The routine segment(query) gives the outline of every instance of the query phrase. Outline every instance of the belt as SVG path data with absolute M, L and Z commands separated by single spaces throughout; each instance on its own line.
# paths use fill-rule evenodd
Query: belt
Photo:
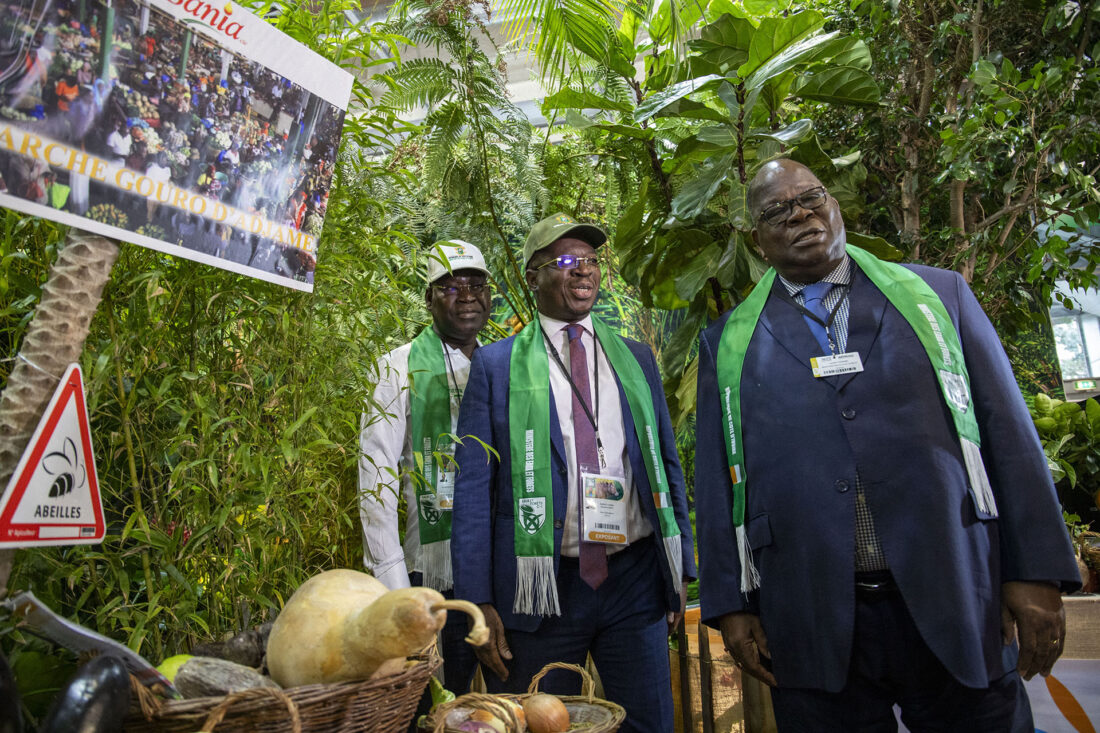
M 857 572 L 855 576 L 855 587 L 857 597 L 866 599 L 879 597 L 898 592 L 898 586 L 889 570 Z

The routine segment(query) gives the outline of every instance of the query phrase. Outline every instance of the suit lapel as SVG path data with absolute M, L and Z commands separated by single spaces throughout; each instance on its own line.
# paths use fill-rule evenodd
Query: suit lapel
M 888 301 L 878 288 L 874 286 L 853 261 L 851 272 L 851 288 L 849 292 L 849 310 L 848 337 L 846 348 L 847 352 L 858 352 L 865 363 L 878 337 Z M 860 373 L 850 373 L 836 376 L 835 386 L 838 390 L 843 388 Z
M 776 342 L 807 370 L 810 369 L 809 359 L 820 354 L 821 348 L 799 311 L 784 295 L 784 287 L 778 276 L 773 283 L 772 290 L 761 314 L 758 325 L 766 329 L 773 337 Z M 826 382 L 833 384 L 832 378 L 824 378 Z
M 567 469 L 566 454 L 561 427 L 557 413 L 555 397 L 551 386 L 549 391 L 550 409 L 550 435 L 552 455 L 551 463 L 554 509 L 554 517 L 565 517 L 567 510 L 568 489 L 567 479 L 562 478 L 563 471 Z

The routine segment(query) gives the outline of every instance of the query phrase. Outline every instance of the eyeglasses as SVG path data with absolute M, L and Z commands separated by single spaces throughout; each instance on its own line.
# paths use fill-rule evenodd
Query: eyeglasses
M 580 257 L 572 255 L 562 255 L 558 257 L 534 268 L 536 271 L 552 265 L 561 270 L 567 270 L 574 269 L 583 264 L 592 267 L 599 267 L 599 257 Z
M 809 210 L 814 210 L 820 207 L 827 201 L 828 194 L 824 186 L 819 186 L 803 192 L 796 197 L 769 205 L 759 213 L 759 217 L 772 226 L 778 226 L 786 222 L 793 210 L 793 206 L 796 202 L 800 207 Z
M 460 283 L 453 285 L 433 285 L 432 287 L 441 294 L 447 297 L 452 297 L 456 296 L 463 291 L 476 296 L 488 291 L 489 287 L 488 283 Z

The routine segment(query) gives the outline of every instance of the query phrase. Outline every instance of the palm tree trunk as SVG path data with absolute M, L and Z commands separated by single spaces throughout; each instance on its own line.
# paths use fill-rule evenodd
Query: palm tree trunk
M 118 253 L 118 243 L 97 235 L 71 230 L 44 287 L 42 296 L 0 400 L 0 491 L 4 490 L 59 381 L 69 364 L 79 359 L 89 330 L 89 326 Z M 12 566 L 13 550 L 0 550 L 0 597 L 4 596 Z

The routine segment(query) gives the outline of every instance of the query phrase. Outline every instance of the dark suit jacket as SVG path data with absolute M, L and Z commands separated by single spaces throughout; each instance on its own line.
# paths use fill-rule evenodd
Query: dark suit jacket
M 506 628 L 533 632 L 541 622 L 541 616 L 513 613 L 516 577 L 508 405 L 509 365 L 514 337 L 476 349 L 457 424 L 457 436 L 467 436 L 455 452 L 459 468 L 456 480 L 451 543 L 455 597 L 478 603 L 493 602 Z M 661 381 L 651 349 L 627 338 L 626 343 L 641 366 L 652 392 L 659 429 L 659 442 L 669 484 L 671 499 L 681 533 L 684 576 L 695 578 L 694 553 L 683 478 Z M 551 461 L 554 517 L 554 563 L 557 572 L 567 500 L 567 471 L 561 431 L 550 394 Z M 633 421 L 620 381 L 616 379 L 622 407 L 627 449 L 640 504 L 654 530 L 655 538 L 660 539 L 660 526 Z M 667 562 L 660 562 L 668 610 L 679 610 L 679 595 L 675 592 Z M 488 454 L 479 440 L 494 448 L 499 457 Z
M 846 679 L 853 634 L 856 476 L 858 468 L 884 553 L 922 637 L 954 677 L 967 686 L 984 687 L 1015 665 L 1015 648 L 1004 649 L 1000 635 L 1000 585 L 1010 580 L 1047 580 L 1072 590 L 1079 583 L 1073 555 L 1040 443 L 995 331 L 959 274 L 919 265 L 908 266 L 937 291 L 958 330 L 971 382 L 972 400 L 981 431 L 982 453 L 1001 516 L 981 516 L 974 505 L 954 427 L 925 351 L 905 320 L 854 263 L 847 350 L 861 353 L 864 372 L 815 380 L 807 362 L 821 350 L 797 309 L 777 296 L 778 277 L 750 343 L 741 380 L 743 440 L 747 467 L 747 532 L 762 586 L 747 597 L 739 590 L 739 559 L 731 517 L 731 491 L 716 377 L 715 355 L 728 315 L 707 328 L 701 336 L 696 445 L 696 510 L 700 555 L 702 616 L 710 625 L 729 612 L 748 611 L 760 615 L 773 659 L 779 685 L 840 691 Z

